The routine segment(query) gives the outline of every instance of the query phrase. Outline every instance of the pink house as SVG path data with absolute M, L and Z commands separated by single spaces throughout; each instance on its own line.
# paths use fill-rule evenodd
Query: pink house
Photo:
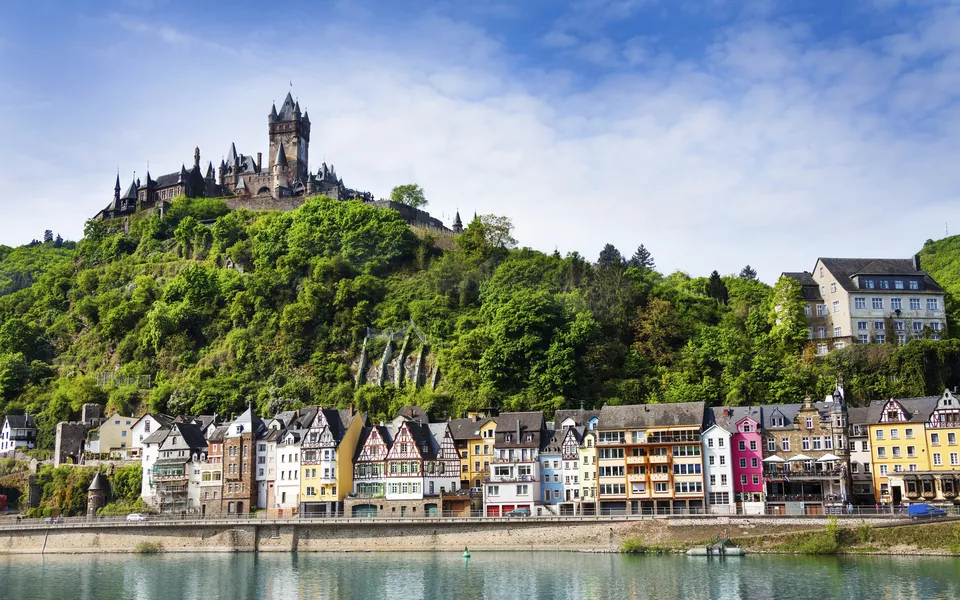
M 760 418 L 758 409 L 750 408 L 751 412 L 757 411 L 757 415 L 750 415 L 742 417 L 735 424 L 736 430 L 731 439 L 731 448 L 735 497 L 737 502 L 762 502 L 764 489 L 761 434 L 759 426 Z

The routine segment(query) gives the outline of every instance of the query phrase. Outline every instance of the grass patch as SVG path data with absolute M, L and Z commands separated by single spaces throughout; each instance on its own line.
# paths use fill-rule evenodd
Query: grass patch
M 648 552 L 648 548 L 640 538 L 627 538 L 622 543 L 620 549 L 621 553 L 636 554 L 644 554 Z
M 157 554 L 162 552 L 162 544 L 158 542 L 142 541 L 137 544 L 134 550 L 135 553 L 140 554 Z

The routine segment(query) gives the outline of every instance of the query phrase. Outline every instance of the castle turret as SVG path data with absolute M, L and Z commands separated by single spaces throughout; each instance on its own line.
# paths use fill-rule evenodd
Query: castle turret
M 460 215 L 458 210 L 457 210 L 453 224 L 452 230 L 456 234 L 462 233 L 463 227 Z
M 179 175 L 178 178 L 178 184 L 183 185 L 185 185 L 187 181 L 187 172 L 184 165 L 182 164 L 181 170 Z
M 194 160 L 194 168 L 198 170 L 199 170 L 200 166 L 200 151 L 199 147 L 195 147 Z
M 269 121 L 269 157 L 271 161 L 269 166 L 272 171 L 281 141 L 286 151 L 291 180 L 307 181 L 309 177 L 308 168 L 308 151 L 310 131 L 310 120 L 302 118 L 299 103 L 294 100 L 289 91 L 276 115 L 272 110 Z
M 272 106 L 272 110 L 268 116 L 268 122 L 271 123 L 276 122 L 278 118 L 278 114 L 276 109 L 275 102 Z
M 276 198 L 281 198 L 284 194 L 283 190 L 289 187 L 289 164 L 285 152 L 283 143 L 281 140 L 272 164 L 272 169 L 274 196 Z
M 96 517 L 97 510 L 106 505 L 110 494 L 110 485 L 107 479 L 102 473 L 98 472 L 94 477 L 88 489 L 87 518 L 92 519 Z
M 116 178 L 114 200 L 116 205 L 119 205 L 121 187 L 120 186 L 119 171 Z

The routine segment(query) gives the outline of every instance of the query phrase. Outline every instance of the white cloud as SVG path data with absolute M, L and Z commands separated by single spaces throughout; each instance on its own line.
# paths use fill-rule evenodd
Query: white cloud
M 164 78 L 137 78 L 134 98 L 118 94 L 100 109 L 111 112 L 110 130 L 91 130 L 81 112 L 55 139 L 33 136 L 22 121 L 0 123 L 21 136 L 23 152 L 0 152 L 13 174 L 0 225 L 0 240 L 21 243 L 49 228 L 77 237 L 83 221 L 109 202 L 118 160 L 124 184 L 150 160 L 154 175 L 177 170 L 199 143 L 205 160 L 217 162 L 234 140 L 242 153 L 267 152 L 266 117 L 271 100 L 280 101 L 288 86 L 287 65 L 298 65 L 293 89 L 312 119 L 311 164 L 334 163 L 347 184 L 385 196 L 393 185 L 416 181 L 426 189 L 434 214 L 498 213 L 512 216 L 520 242 L 545 251 L 579 251 L 592 259 L 607 241 L 629 255 L 640 242 L 652 250 L 660 267 L 704 274 L 716 269 L 730 274 L 749 262 L 770 282 L 783 270 L 810 269 L 816 256 L 910 256 L 927 237 L 938 237 L 946 220 L 960 224 L 956 134 L 960 129 L 958 112 L 941 108 L 951 95 L 954 49 L 941 50 L 947 60 L 909 71 L 888 42 L 816 44 L 803 29 L 754 21 L 721 33 L 703 62 L 644 59 L 642 71 L 613 73 L 584 89 L 570 72 L 518 71 L 500 42 L 478 27 L 436 17 L 412 24 L 404 40 L 369 33 L 362 44 L 342 44 L 332 29 L 324 44 L 274 44 L 272 39 L 257 39 L 257 52 L 246 52 L 242 69 L 214 69 L 224 58 L 218 46 L 245 47 L 248 40 L 218 40 L 171 55 L 166 41 L 145 42 L 136 61 L 176 61 L 176 91 L 168 92 Z M 904 126 L 901 110 L 919 105 L 931 111 L 927 127 Z M 923 104 L 926 89 L 936 90 L 940 101 Z M 917 27 L 915 45 L 932 31 Z

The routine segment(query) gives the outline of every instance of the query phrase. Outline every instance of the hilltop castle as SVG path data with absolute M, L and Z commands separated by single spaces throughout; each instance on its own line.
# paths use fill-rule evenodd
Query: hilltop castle
M 308 114 L 301 111 L 299 103 L 288 93 L 279 111 L 274 104 L 268 116 L 269 153 L 268 163 L 264 169 L 262 153 L 258 152 L 255 157 L 237 152 L 235 144 L 231 143 L 226 159 L 222 160 L 215 174 L 212 162 L 202 171 L 199 147 L 195 149 L 192 168 L 188 169 L 183 164 L 180 171 L 152 178 L 148 171 L 143 181 L 135 177 L 122 193 L 119 174 L 115 184 L 113 200 L 93 218 L 99 220 L 108 220 L 126 217 L 140 211 L 163 207 L 176 196 L 199 197 L 222 197 L 231 209 L 244 208 L 255 210 L 292 210 L 300 206 L 307 197 L 322 195 L 341 200 L 359 200 L 376 206 L 395 210 L 410 224 L 446 230 L 446 226 L 427 212 L 386 200 L 374 200 L 372 194 L 347 188 L 332 166 L 323 162 L 315 174 L 309 170 L 308 157 L 311 125 Z M 455 234 L 463 228 L 458 214 L 452 226 Z

